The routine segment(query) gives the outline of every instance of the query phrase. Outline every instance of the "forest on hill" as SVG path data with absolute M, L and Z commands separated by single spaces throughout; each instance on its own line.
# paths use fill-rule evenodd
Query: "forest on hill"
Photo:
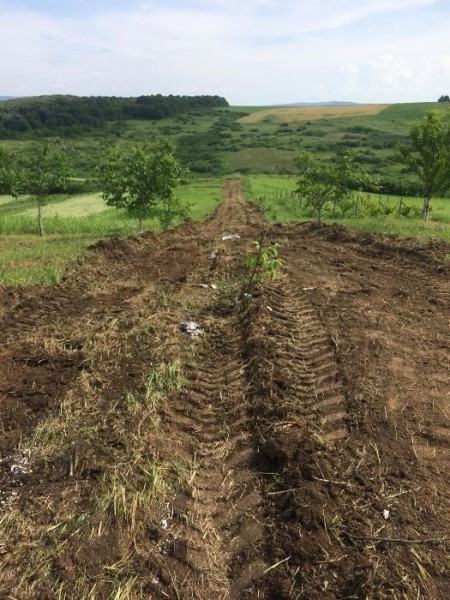
M 50 134 L 77 135 L 103 127 L 108 123 L 134 119 L 145 120 L 156 120 L 181 115 L 192 111 L 201 113 L 214 108 L 229 106 L 227 100 L 219 96 L 180 96 L 155 94 L 157 95 L 144 95 L 134 98 L 93 96 L 88 98 L 68 95 L 56 95 L 14 99 L 2 102 L 0 106 L 0 139 L 16 139 L 34 137 L 44 137 Z

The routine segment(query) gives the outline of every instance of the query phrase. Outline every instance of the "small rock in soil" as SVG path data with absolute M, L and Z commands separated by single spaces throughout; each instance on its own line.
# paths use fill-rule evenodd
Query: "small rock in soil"
M 186 322 L 182 322 L 179 326 L 180 331 L 183 333 L 190 335 L 198 335 L 202 331 L 200 325 L 193 321 L 188 321 Z

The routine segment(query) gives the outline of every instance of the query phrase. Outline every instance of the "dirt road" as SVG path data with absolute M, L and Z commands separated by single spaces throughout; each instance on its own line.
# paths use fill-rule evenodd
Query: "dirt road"
M 449 408 L 450 398 L 448 245 L 353 234 L 341 226 L 268 225 L 259 211 L 243 200 L 238 182 L 232 180 L 225 191 L 225 201 L 205 224 L 188 222 L 172 232 L 100 242 L 93 253 L 54 288 L 0 288 L 0 598 L 185 599 L 441 599 L 449 596 Z M 285 266 L 280 277 L 242 292 L 249 271 L 242 257 L 262 235 L 265 246 L 278 241 Z M 197 336 L 180 332 L 179 323 L 194 320 L 201 328 Z

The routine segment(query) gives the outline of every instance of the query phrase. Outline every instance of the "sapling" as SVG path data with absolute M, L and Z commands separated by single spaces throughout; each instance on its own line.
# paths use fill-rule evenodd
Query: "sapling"
M 272 281 L 277 278 L 281 269 L 285 262 L 279 255 L 278 250 L 280 246 L 277 242 L 265 247 L 262 240 L 253 240 L 252 246 L 254 250 L 254 254 L 248 254 L 244 256 L 244 261 L 250 269 L 250 277 L 246 289 L 249 290 L 254 282 L 267 281 Z

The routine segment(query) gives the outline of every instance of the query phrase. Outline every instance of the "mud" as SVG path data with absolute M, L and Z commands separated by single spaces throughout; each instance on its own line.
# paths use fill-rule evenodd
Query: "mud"
M 89 257 L 53 288 L 4 288 L 0 290 L 0 501 L 0 517 L 4 524 L 0 541 L 0 598 L 23 598 L 318 599 L 447 598 L 450 591 L 448 553 L 449 541 L 450 398 L 448 245 L 355 234 L 340 226 L 268 225 L 257 208 L 244 202 L 238 182 L 229 182 L 223 203 L 205 224 L 189 222 L 165 234 L 99 242 Z M 249 272 L 242 259 L 255 239 L 278 244 L 286 265 L 278 279 L 253 285 L 250 298 L 241 293 Z M 144 459 L 164 481 L 163 497 L 140 504 L 124 491 L 124 507 L 100 502 L 112 472 L 122 473 L 128 487 L 143 493 L 138 472 Z M 178 364 L 183 384 L 173 387 L 152 380 L 159 400 L 151 412 L 139 413 L 134 402 L 142 395 L 145 376 L 163 364 Z M 179 324 L 187 320 L 198 322 L 203 332 L 194 339 L 179 332 Z M 10 469 L 26 452 L 26 474 L 18 478 Z M 222 242 L 225 234 L 239 234 L 240 238 Z M 61 543 L 55 554 L 44 548 Z

